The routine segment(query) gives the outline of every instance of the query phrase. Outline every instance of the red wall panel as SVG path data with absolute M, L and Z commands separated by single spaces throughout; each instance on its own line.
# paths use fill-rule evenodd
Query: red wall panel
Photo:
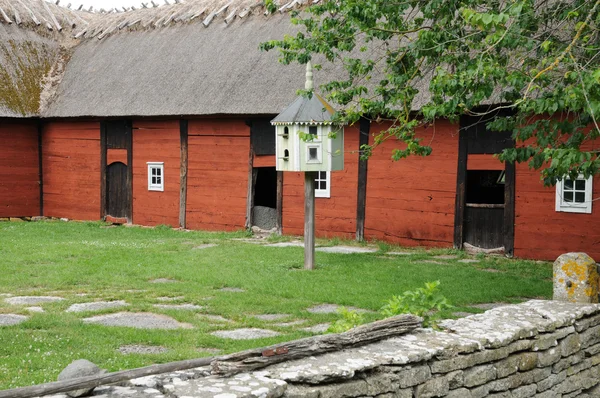
M 315 232 L 317 236 L 322 237 L 338 236 L 348 238 L 354 238 L 356 230 L 357 185 L 358 173 L 358 160 L 359 138 L 358 125 L 345 127 L 344 140 L 344 155 L 345 161 L 344 170 L 331 172 L 330 177 L 330 198 L 316 198 L 315 207 Z M 304 231 L 304 173 L 284 172 L 283 227 L 283 232 L 287 234 L 303 235 Z
M 458 126 L 444 120 L 439 120 L 434 125 L 417 130 L 423 144 L 432 146 L 433 151 L 429 157 L 411 157 L 397 161 L 391 160 L 392 150 L 403 146 L 395 140 L 389 139 L 376 149 L 369 160 L 367 188 L 365 232 L 365 238 L 385 240 L 408 246 L 420 245 L 450 247 L 453 243 L 454 215 L 458 150 Z M 385 127 L 373 124 L 371 130 L 376 133 Z
M 188 228 L 208 230 L 234 230 L 243 228 L 245 224 L 248 181 L 248 166 L 250 142 L 250 132 L 249 128 L 242 119 L 198 119 L 189 121 L 188 134 L 188 185 L 186 219 Z
M 26 121 L 18 121 L 12 122 L 0 121 L 0 217 L 12 217 L 35 216 L 39 215 L 40 209 L 39 167 L 38 160 L 38 139 L 37 124 Z
M 44 187 L 44 216 L 62 217 L 79 220 L 100 220 L 100 122 L 83 122 L 61 121 L 59 122 L 49 122 L 44 125 L 42 156 Z
M 133 121 L 133 223 L 152 226 L 161 225 L 179 226 L 180 170 L 180 134 L 179 121 Z M 164 191 L 148 191 L 148 173 L 147 162 L 164 162 Z

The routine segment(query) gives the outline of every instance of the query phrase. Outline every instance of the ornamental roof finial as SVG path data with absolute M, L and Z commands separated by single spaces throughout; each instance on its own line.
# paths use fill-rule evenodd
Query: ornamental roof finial
M 306 78 L 305 89 L 308 90 L 312 90 L 314 89 L 313 76 L 312 65 L 310 61 L 306 64 Z

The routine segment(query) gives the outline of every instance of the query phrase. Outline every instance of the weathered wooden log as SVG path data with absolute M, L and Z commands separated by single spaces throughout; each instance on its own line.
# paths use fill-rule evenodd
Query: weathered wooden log
M 422 319 L 413 315 L 400 315 L 354 328 L 344 333 L 323 335 L 277 344 L 269 347 L 253 349 L 216 358 L 211 364 L 211 373 L 218 375 L 231 375 L 242 372 L 247 372 L 285 361 L 306 357 L 363 345 L 409 332 L 420 326 Z
M 84 377 L 32 386 L 0 391 L 0 398 L 29 398 L 71 391 L 81 389 L 92 388 L 103 385 L 113 384 L 141 377 L 171 372 L 205 366 L 209 365 L 214 359 L 214 357 L 209 357 L 154 365 L 130 370 L 108 373 L 101 375 Z

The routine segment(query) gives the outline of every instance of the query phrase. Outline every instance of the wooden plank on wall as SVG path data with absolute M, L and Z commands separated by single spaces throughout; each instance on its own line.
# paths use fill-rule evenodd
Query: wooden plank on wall
M 464 130 L 460 130 L 459 135 L 458 165 L 457 172 L 456 197 L 455 204 L 454 235 L 454 247 L 458 249 L 462 249 L 463 245 L 464 208 L 466 195 L 466 180 L 468 148 L 468 136 Z
M 106 138 L 106 123 L 102 122 L 100 125 L 100 130 L 101 135 L 100 144 L 100 219 L 104 219 L 106 215 L 106 173 L 107 161 Z
M 128 223 L 133 223 L 133 130 L 132 126 L 133 124 L 131 120 L 127 120 L 126 125 L 127 134 L 126 132 L 127 158 L 127 165 L 128 163 L 127 172 L 127 189 L 129 197 L 128 196 L 127 211 L 127 217 Z
M 186 228 L 186 219 L 187 197 L 187 185 L 188 163 L 188 121 L 182 119 L 180 122 L 180 149 L 181 153 L 180 158 L 180 195 L 179 218 L 179 226 L 182 228 Z
M 512 163 L 506 162 L 505 175 L 505 188 L 504 192 L 505 196 L 504 203 L 505 201 L 504 216 L 504 240 L 505 254 L 512 257 L 514 254 L 514 243 L 515 221 L 515 191 L 516 175 L 514 162 Z
M 253 163 L 254 153 L 252 144 L 251 142 L 249 147 L 248 164 L 248 183 L 246 205 L 246 215 L 245 228 L 248 229 L 252 227 L 252 210 L 254 203 L 254 186 L 256 179 L 256 173 L 254 170 Z
M 44 215 L 44 211 L 43 180 L 43 171 L 42 152 L 43 144 L 42 140 L 43 130 L 43 122 L 40 120 L 38 123 L 38 167 L 39 189 L 39 215 L 42 216 Z
M 282 236 L 283 230 L 283 202 L 284 180 L 284 175 L 283 171 L 277 171 L 277 195 L 276 202 L 277 220 L 276 218 L 277 234 Z
M 359 137 L 359 153 L 358 176 L 357 201 L 356 230 L 356 241 L 364 241 L 364 232 L 366 208 L 367 185 L 368 167 L 368 159 L 360 159 L 360 154 L 362 154 L 362 145 L 368 145 L 369 141 L 370 127 L 370 120 L 364 117 L 360 118 Z

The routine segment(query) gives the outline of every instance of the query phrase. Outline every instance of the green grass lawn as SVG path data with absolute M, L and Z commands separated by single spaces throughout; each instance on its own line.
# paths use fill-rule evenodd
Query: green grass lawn
M 101 223 L 58 222 L 0 223 L 0 299 L 0 313 L 29 315 L 29 319 L 22 324 L 0 327 L 0 389 L 54 381 L 61 370 L 73 360 L 85 358 L 110 371 L 139 367 L 152 364 L 211 355 L 206 349 L 217 349 L 224 353 L 310 336 L 300 328 L 336 320 L 338 314 L 312 314 L 305 310 L 314 304 L 333 303 L 376 311 L 393 295 L 422 286 L 425 282 L 439 280 L 442 293 L 461 311 L 477 312 L 470 304 L 503 301 L 509 302 L 551 296 L 552 264 L 495 257 L 480 257 L 477 264 L 458 263 L 466 254 L 449 250 L 411 250 L 411 255 L 385 255 L 386 251 L 406 250 L 384 244 L 379 244 L 380 252 L 365 254 L 316 254 L 317 268 L 311 272 L 303 270 L 303 248 L 272 248 L 239 240 L 250 236 L 245 232 L 221 233 L 175 231 L 168 228 L 108 227 Z M 191 329 L 165 330 L 145 330 L 121 327 L 109 327 L 84 323 L 82 319 L 90 316 L 121 311 L 152 312 L 162 314 L 193 325 Z M 211 336 L 210 331 L 254 327 L 280 331 L 282 336 L 266 339 L 235 341 Z M 8 304 L 3 300 L 8 295 L 48 295 L 64 297 L 65 301 L 43 304 L 44 313 L 32 313 L 22 306 Z M 99 312 L 72 313 L 64 311 L 73 303 L 124 299 L 130 306 Z M 168 352 L 161 354 L 120 354 L 117 348 L 131 344 L 166 346 Z M 202 306 L 203 310 L 189 311 L 155 309 L 159 297 L 177 298 L 172 303 L 189 303 Z M 257 320 L 251 315 L 272 313 L 290 314 L 288 318 L 275 322 Z M 202 314 L 220 315 L 233 321 L 226 324 L 208 320 Z M 303 324 L 291 327 L 276 327 L 274 323 L 305 319 Z M 436 260 L 431 257 L 442 254 L 456 254 L 458 259 Z M 174 283 L 150 283 L 157 278 L 173 279 Z M 244 292 L 219 291 L 224 287 L 242 288 Z M 193 247 L 212 242 L 216 247 L 199 249 Z M 376 312 L 365 315 L 367 320 L 375 320 L 380 316 Z M 423 262 L 433 260 L 443 264 Z M 321 241 L 324 246 L 333 242 Z

